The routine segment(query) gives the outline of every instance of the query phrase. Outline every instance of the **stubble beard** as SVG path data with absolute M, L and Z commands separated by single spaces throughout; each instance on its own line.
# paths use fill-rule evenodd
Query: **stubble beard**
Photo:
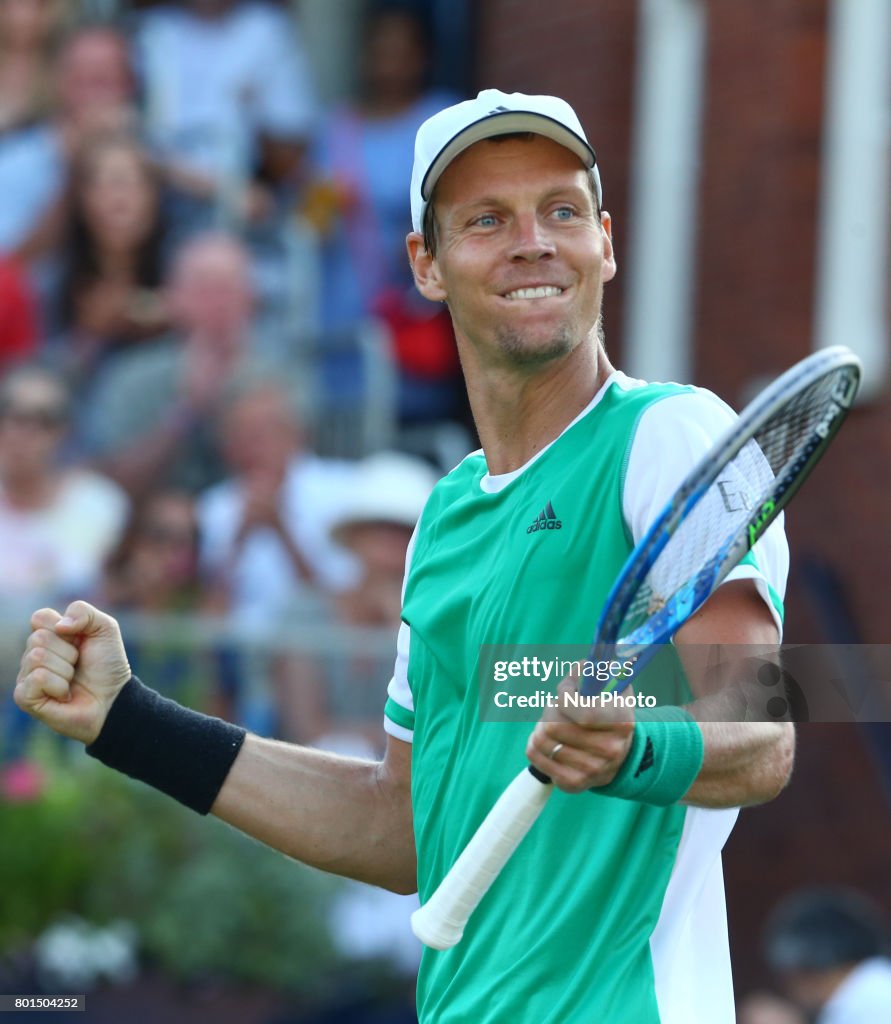
M 530 338 L 522 332 L 507 326 L 499 326 L 496 336 L 500 351 L 513 366 L 530 367 L 542 365 L 568 355 L 586 340 L 586 336 L 580 336 L 578 330 L 567 320 L 557 326 L 546 342 Z M 603 338 L 602 317 L 599 316 L 595 326 L 595 335 L 599 344 L 603 348 Z
M 518 366 L 532 366 L 544 364 L 569 354 L 580 342 L 567 321 L 556 327 L 548 341 L 532 339 L 522 332 L 508 326 L 499 326 L 496 336 L 499 350 L 511 364 Z

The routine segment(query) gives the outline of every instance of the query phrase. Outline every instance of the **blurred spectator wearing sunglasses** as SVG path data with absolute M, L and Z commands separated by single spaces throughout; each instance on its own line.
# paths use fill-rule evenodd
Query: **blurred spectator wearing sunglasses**
M 129 505 L 124 494 L 112 481 L 84 468 L 63 466 L 59 456 L 68 431 L 69 394 L 63 381 L 45 369 L 28 366 L 11 371 L 0 385 L 0 599 L 7 609 L 62 602 L 95 585 L 104 560 L 119 538 Z
M 104 599 L 118 612 L 172 613 L 199 611 L 201 603 L 201 588 L 198 576 L 198 531 L 193 498 L 186 493 L 174 490 L 161 490 L 151 494 L 134 509 L 121 540 L 107 561 L 104 583 Z
M 132 670 L 158 680 L 159 689 L 179 700 L 228 717 L 233 714 L 230 691 L 232 655 L 196 643 L 188 630 L 169 629 L 170 617 L 199 614 L 205 610 L 206 602 L 198 571 L 199 534 L 194 499 L 185 492 L 169 489 L 154 491 L 134 507 L 122 539 L 107 560 L 102 587 L 97 597 L 121 616 L 130 616 L 132 628 L 128 654 Z M 160 617 L 161 628 L 153 628 L 146 634 L 139 633 L 139 622 L 148 625 L 149 617 Z

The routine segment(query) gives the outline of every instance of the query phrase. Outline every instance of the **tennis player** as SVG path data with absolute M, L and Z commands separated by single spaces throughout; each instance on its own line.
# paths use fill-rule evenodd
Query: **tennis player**
M 88 753 L 310 865 L 427 898 L 526 757 L 561 789 L 483 901 L 460 944 L 447 952 L 425 951 L 417 989 L 420 1020 L 429 1024 L 595 1024 L 732 1024 L 734 1018 L 720 854 L 740 806 L 769 800 L 783 788 L 792 766 L 794 735 L 787 723 L 717 723 L 699 671 L 688 668 L 689 693 L 671 728 L 634 720 L 632 711 L 553 709 L 533 729 L 523 722 L 483 723 L 478 712 L 477 668 L 481 644 L 586 644 L 614 576 L 665 500 L 731 418 L 715 396 L 687 386 L 643 384 L 613 369 L 604 350 L 600 324 L 603 287 L 616 273 L 609 214 L 603 210 L 599 166 L 574 111 L 559 98 L 487 92 L 432 116 L 419 130 L 411 191 L 413 227 L 406 244 L 419 291 L 451 310 L 472 409 L 483 446 L 438 484 L 422 516 L 409 556 L 396 664 L 386 709 L 387 751 L 382 763 L 365 763 L 260 738 L 168 702 L 131 677 L 116 621 L 84 602 L 36 612 L 16 689 L 17 704 L 53 728 L 88 744 Z M 698 643 L 777 645 L 788 558 L 779 523 L 674 639 L 680 652 Z M 729 484 L 727 502 L 746 500 Z

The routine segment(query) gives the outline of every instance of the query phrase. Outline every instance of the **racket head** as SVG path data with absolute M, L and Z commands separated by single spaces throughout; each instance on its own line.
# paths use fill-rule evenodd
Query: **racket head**
M 643 655 L 647 648 L 663 643 L 698 609 L 778 517 L 825 452 L 853 404 L 862 371 L 859 359 L 843 345 L 821 350 L 794 365 L 755 398 L 686 477 L 626 561 L 608 597 L 600 617 L 591 656 L 592 660 L 606 658 L 621 644 L 623 658 Z M 739 509 L 729 510 L 715 486 L 728 474 L 748 491 L 748 500 Z

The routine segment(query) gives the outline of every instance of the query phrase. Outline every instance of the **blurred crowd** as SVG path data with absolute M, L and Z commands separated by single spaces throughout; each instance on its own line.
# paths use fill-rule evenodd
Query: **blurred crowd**
M 422 120 L 457 97 L 429 84 L 434 39 L 418 5 L 371 3 L 364 16 L 356 96 L 332 109 L 320 103 L 292 6 L 252 0 L 95 4 L 73 0 L 0 0 L 0 580 L 0 623 L 22 625 L 33 608 L 86 597 L 121 615 L 156 617 L 206 616 L 227 625 L 218 641 L 187 649 L 132 635 L 131 661 L 153 684 L 257 728 L 303 742 L 333 741 L 364 749 L 379 743 L 386 669 L 365 659 L 309 657 L 281 646 L 258 667 L 250 645 L 331 624 L 396 630 L 405 548 L 432 483 L 471 446 L 454 343 L 446 312 L 415 295 L 404 250 L 414 133 Z M 377 697 L 361 709 L 342 677 L 371 671 Z M 17 718 L 4 749 L 15 753 Z
M 369 2 L 362 27 L 355 97 L 330 109 L 320 102 L 292 5 L 251 0 L 183 0 L 179 3 L 0 0 L 0 656 L 6 669 L 0 703 L 0 780 L 7 789 L 33 786 L 23 759 L 30 722 L 8 699 L 29 612 L 84 597 L 129 620 L 128 653 L 134 670 L 161 691 L 270 735 L 358 754 L 380 753 L 382 711 L 400 614 L 403 567 L 414 524 L 437 477 L 472 446 L 448 314 L 414 292 L 404 249 L 414 135 L 422 120 L 460 97 L 430 85 L 434 40 L 419 3 Z M 739 1007 L 739 1024 L 853 1024 L 891 1019 L 891 975 L 887 926 L 850 893 L 803 893 L 778 908 L 765 936 L 765 959 L 776 975 L 778 992 L 750 993 Z M 411 976 L 418 954 L 406 924 L 407 905 L 378 892 L 351 886 L 333 911 L 337 941 L 354 956 L 377 956 L 385 946 Z
M 738 1007 L 737 1024 L 878 1024 L 891 1019 L 891 927 L 881 907 L 859 890 L 851 888 L 813 887 L 790 892 L 772 911 L 762 932 L 763 957 L 777 982 L 781 993 L 766 990 L 750 993 Z

